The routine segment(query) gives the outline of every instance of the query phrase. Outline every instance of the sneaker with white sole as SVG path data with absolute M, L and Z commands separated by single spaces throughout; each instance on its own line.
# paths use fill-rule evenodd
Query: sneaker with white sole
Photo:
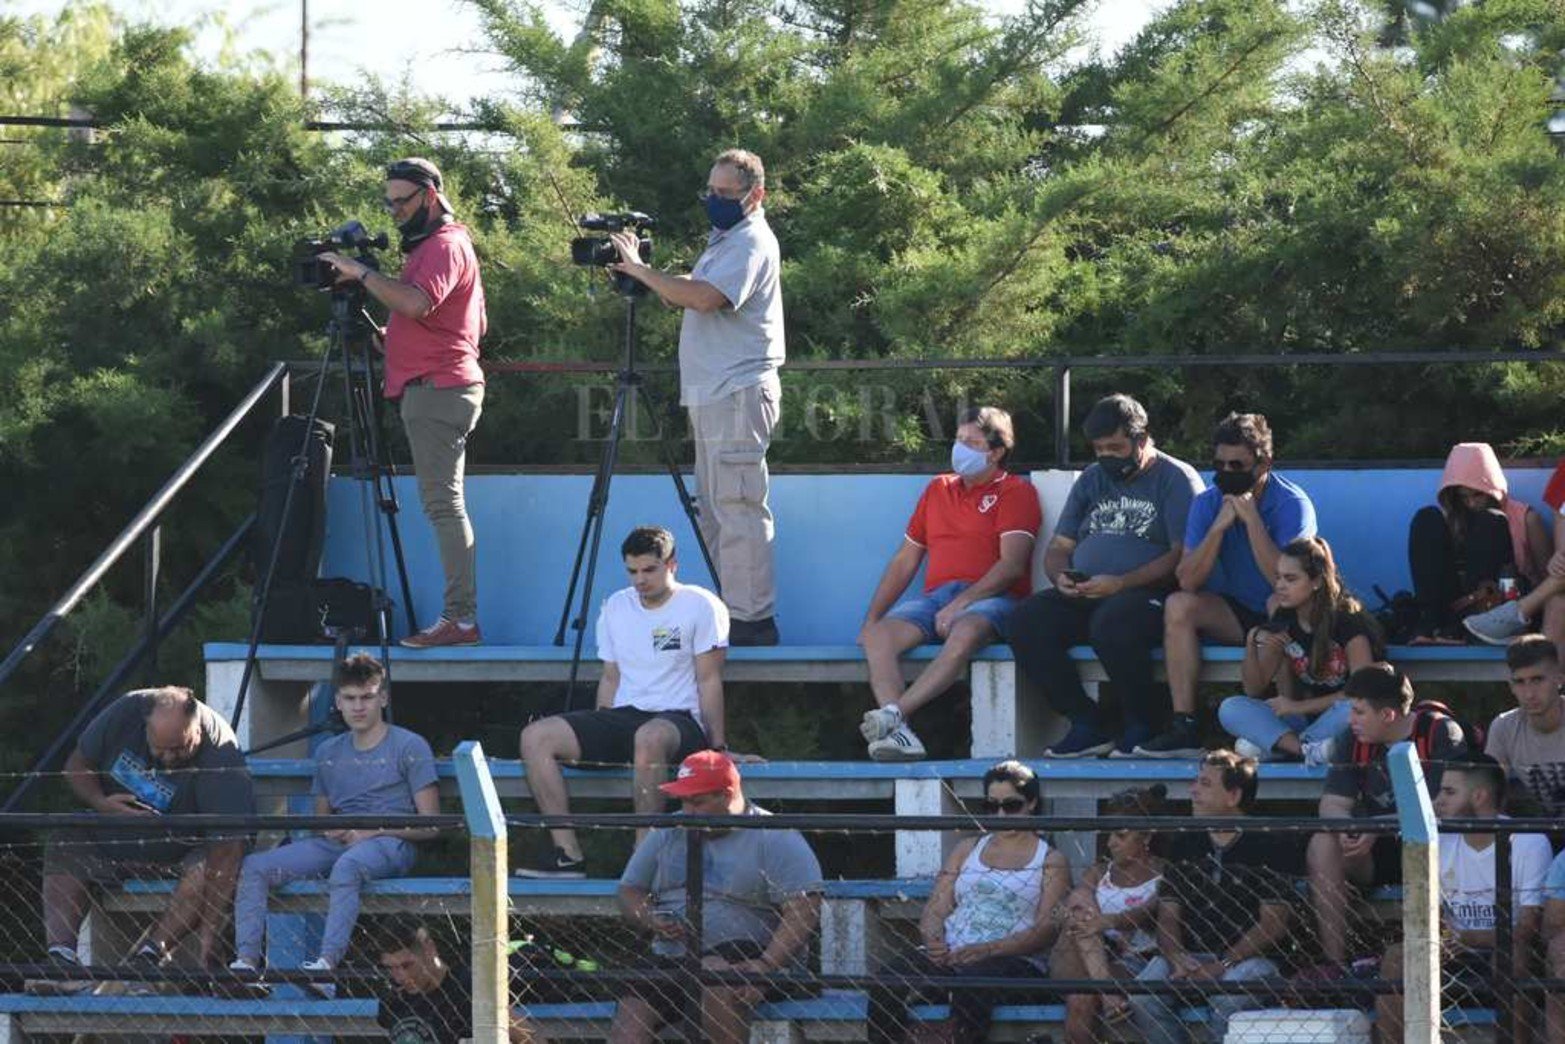
M 905 724 L 899 726 L 886 737 L 870 743 L 868 747 L 869 755 L 873 760 L 883 762 L 914 761 L 924 759 L 926 755 L 925 747 L 916 735 Z
M 904 717 L 898 705 L 891 704 L 866 712 L 863 716 L 859 730 L 865 741 L 871 743 L 887 738 L 904 724 Z
M 1490 610 L 1463 618 L 1462 623 L 1468 632 L 1481 641 L 1491 645 L 1504 646 L 1527 630 L 1528 624 L 1521 614 L 1519 601 L 1507 601 Z
M 1272 760 L 1275 756 L 1272 751 L 1263 750 L 1258 744 L 1243 738 L 1239 738 L 1234 741 L 1233 750 L 1242 757 L 1253 759 L 1259 762 L 1266 762 Z
M 1321 739 L 1310 741 L 1301 741 L 1305 766 L 1328 766 L 1332 764 L 1335 740 L 1332 736 Z

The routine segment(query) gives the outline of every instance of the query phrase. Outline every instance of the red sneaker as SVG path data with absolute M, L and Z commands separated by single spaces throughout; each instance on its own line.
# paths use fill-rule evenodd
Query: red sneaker
M 478 624 L 461 624 L 443 617 L 434 624 L 415 634 L 401 640 L 401 646 L 415 649 L 454 646 L 470 646 L 479 644 L 482 640 Z

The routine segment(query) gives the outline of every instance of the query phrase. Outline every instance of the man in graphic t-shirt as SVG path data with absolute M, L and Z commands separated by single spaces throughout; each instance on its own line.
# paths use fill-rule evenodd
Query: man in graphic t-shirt
M 603 668 L 597 690 L 596 708 L 542 718 L 526 726 L 519 739 L 529 786 L 541 814 L 557 815 L 570 811 L 560 763 L 597 767 L 634 764 L 634 807 L 639 814 L 662 811 L 663 799 L 657 788 L 669 768 L 701 748 L 727 751 L 721 671 L 728 643 L 729 617 L 722 600 L 699 586 L 677 583 L 674 535 L 660 526 L 633 529 L 620 548 L 633 585 L 607 597 L 597 621 L 597 645 Z M 524 877 L 585 877 L 584 858 L 574 830 L 553 827 L 554 860 L 541 866 L 523 866 L 515 872 Z
M 1068 734 L 1044 753 L 1046 757 L 1131 756 L 1136 747 L 1150 740 L 1170 715 L 1167 691 L 1154 685 L 1152 654 L 1164 639 L 1163 608 L 1181 558 L 1191 501 L 1205 486 L 1193 467 L 1155 448 L 1145 408 L 1130 396 L 1117 393 L 1096 403 L 1082 424 L 1096 458 L 1071 488 L 1044 556 L 1044 570 L 1054 586 L 1025 600 L 1011 616 L 1007 636 L 1020 671 L 1054 710 L 1071 721 Z M 1124 724 L 1116 740 L 1083 685 L 1069 649 L 1082 641 L 1092 645 L 1122 703 Z
M 166 687 L 128 693 L 115 700 L 86 727 L 65 766 L 64 776 L 76 798 L 91 811 L 143 826 L 165 823 L 163 831 L 100 829 L 90 833 L 72 831 L 53 838 L 45 852 L 42 897 L 49 961 L 68 969 L 78 966 L 78 935 L 89 906 L 89 888 L 135 876 L 179 873 L 179 882 L 168 906 L 130 961 L 150 967 L 168 962 L 176 945 L 190 933 L 199 936 L 201 962 L 208 967 L 216 960 L 218 935 L 229 910 L 245 842 L 230 830 L 207 834 L 176 825 L 185 814 L 251 815 L 256 811 L 252 781 L 230 725 L 186 688 Z
M 1453 979 L 1471 988 L 1492 984 L 1497 911 L 1495 834 L 1442 832 L 1439 839 L 1439 879 L 1441 899 L 1442 978 Z M 1517 834 L 1508 836 L 1511 871 L 1512 958 L 1514 978 L 1530 978 L 1531 954 L 1542 922 L 1546 881 L 1553 853 L 1547 837 L 1540 834 Z M 1440 819 L 1500 819 L 1508 788 L 1505 771 L 1493 758 L 1479 753 L 1446 766 L 1433 807 Z M 1376 1026 L 1381 1044 L 1402 1044 L 1402 995 L 1393 993 L 1377 997 Z M 1389 947 L 1382 960 L 1379 977 L 1398 983 L 1403 975 L 1403 951 L 1400 943 Z M 1527 1002 L 1520 1010 L 1530 1010 L 1534 1002 Z

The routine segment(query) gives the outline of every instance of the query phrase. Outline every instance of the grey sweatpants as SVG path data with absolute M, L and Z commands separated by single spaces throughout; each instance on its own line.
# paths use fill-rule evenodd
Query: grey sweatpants
M 300 878 L 329 878 L 329 902 L 319 955 L 335 966 L 346 952 L 360 908 L 360 888 L 366 881 L 404 875 L 414 866 L 415 847 L 401 838 L 373 837 L 348 847 L 324 837 L 312 837 L 248 856 L 242 865 L 235 898 L 235 933 L 236 955 L 259 967 L 270 889 Z

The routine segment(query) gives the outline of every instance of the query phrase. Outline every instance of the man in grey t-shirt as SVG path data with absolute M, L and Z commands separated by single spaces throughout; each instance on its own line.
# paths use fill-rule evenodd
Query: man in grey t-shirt
M 757 828 L 705 832 L 700 942 L 704 967 L 762 975 L 781 970 L 798 970 L 818 923 L 823 876 L 817 859 L 798 831 Z M 618 898 L 622 913 L 632 925 L 652 932 L 652 971 L 676 970 L 691 930 L 686 918 L 686 832 L 656 828 L 636 850 L 621 877 Z M 682 762 L 676 780 L 660 788 L 681 801 L 685 815 L 767 815 L 745 800 L 737 767 L 725 753 L 711 750 L 694 753 Z M 622 1042 L 653 1041 L 662 1026 L 676 1019 L 694 995 L 694 988 L 665 975 L 649 975 L 647 980 L 627 983 L 629 994 L 620 998 L 610 1039 Z M 748 1039 L 748 1011 L 768 993 L 761 987 L 702 987 L 699 992 L 703 1041 L 738 1044 Z
M 1193 467 L 1154 448 L 1144 407 L 1128 395 L 1116 394 L 1097 402 L 1083 423 L 1097 459 L 1074 483 L 1045 554 L 1044 569 L 1055 587 L 1032 596 L 1013 612 L 1008 635 L 1019 668 L 1055 710 L 1070 719 L 1071 729 L 1044 756 L 1079 757 L 1109 753 L 1130 757 L 1138 744 L 1150 739 L 1169 713 L 1167 690 L 1153 685 L 1152 652 L 1163 640 L 1163 603 L 1182 553 L 1187 517 L 1193 497 L 1205 488 Z M 1084 640 L 1092 646 L 1122 701 L 1124 726 L 1118 740 L 1108 732 L 1097 705 L 1086 693 L 1068 649 Z
M 731 617 L 731 645 L 776 645 L 773 521 L 767 502 L 769 475 L 765 457 L 780 414 L 780 383 L 777 372 L 785 357 L 779 247 L 761 206 L 765 193 L 764 167 L 758 155 L 735 148 L 718 156 L 710 172 L 704 202 L 712 228 L 707 246 L 688 277 L 673 277 L 641 263 L 635 234 L 626 230 L 612 237 L 622 260 L 610 268 L 647 286 L 670 306 L 684 309 L 679 346 L 682 403 L 688 408 L 695 441 L 700 529 Z

